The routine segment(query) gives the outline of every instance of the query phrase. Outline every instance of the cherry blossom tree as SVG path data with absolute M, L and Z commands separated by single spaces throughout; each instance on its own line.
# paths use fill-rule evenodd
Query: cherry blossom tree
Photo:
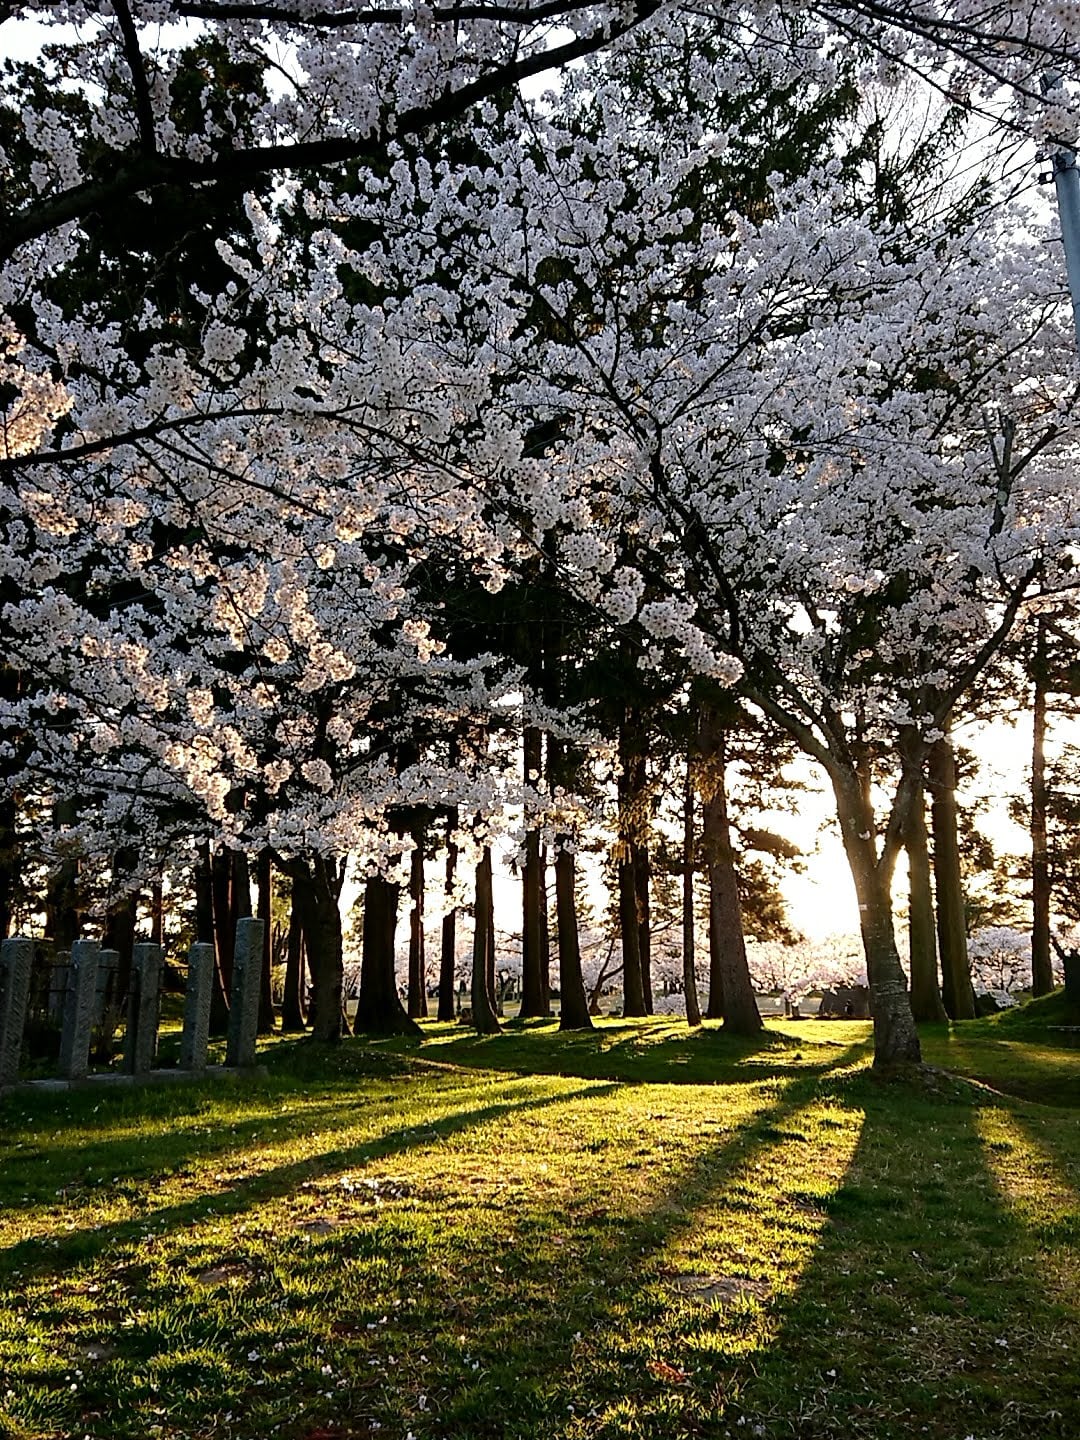
M 421 805 L 485 814 L 489 784 L 450 763 L 448 738 L 462 718 L 481 720 L 509 681 L 504 666 L 452 655 L 426 574 L 451 551 L 493 590 L 538 553 L 609 626 L 643 637 L 643 663 L 736 685 L 829 771 L 860 896 L 882 1061 L 917 1055 L 892 934 L 887 888 L 920 755 L 1031 594 L 1057 584 L 1056 557 L 1071 538 L 1069 384 L 1038 245 L 999 212 L 968 228 L 888 226 L 855 205 L 839 160 L 744 189 L 753 127 L 721 97 L 798 86 L 824 103 L 851 40 L 866 75 L 913 65 L 964 103 L 1037 135 L 1067 138 L 1073 117 L 1066 87 L 1040 98 L 1039 72 L 1075 73 L 1074 7 L 818 3 L 815 31 L 782 7 L 532 4 L 359 11 L 338 6 L 116 1 L 107 9 L 74 3 L 0 5 L 0 25 L 29 15 L 58 28 L 39 61 L 10 70 L 1 139 L 6 214 L 0 246 L 6 448 L 1 459 L 5 642 L 33 687 L 2 703 L 14 783 L 82 798 L 86 844 L 139 824 L 276 852 L 284 864 L 311 866 L 329 937 L 318 1030 L 329 1039 L 340 1018 L 340 919 L 328 868 L 347 852 L 387 879 L 405 852 L 394 816 Z M 864 743 L 892 744 L 899 729 L 918 732 L 880 841 Z M 569 781 L 578 738 L 564 730 L 555 747 L 562 935 L 574 903 Z M 658 71 L 685 63 L 701 106 L 657 116 L 632 105 L 647 54 Z M 515 92 L 525 78 L 601 53 L 593 68 L 566 73 L 563 98 L 530 108 Z M 197 223 L 184 224 L 185 195 L 198 199 Z

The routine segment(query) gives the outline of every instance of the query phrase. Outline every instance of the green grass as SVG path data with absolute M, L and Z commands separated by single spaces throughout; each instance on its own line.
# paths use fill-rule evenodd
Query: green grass
M 179 1088 L 12 1095 L 0 1103 L 0 1437 L 186 1437 L 417 1440 L 572 1440 L 683 1436 L 991 1440 L 1080 1435 L 1080 1051 L 994 1020 L 924 1034 L 933 1071 L 924 1085 L 884 1083 L 869 1075 L 869 1026 L 856 1022 L 778 1022 L 752 1044 L 662 1020 L 604 1022 L 594 1036 L 560 1036 L 551 1025 L 527 1024 L 487 1040 L 432 1023 L 423 1042 L 345 1043 L 331 1054 L 286 1041 L 267 1046 L 265 1076 Z

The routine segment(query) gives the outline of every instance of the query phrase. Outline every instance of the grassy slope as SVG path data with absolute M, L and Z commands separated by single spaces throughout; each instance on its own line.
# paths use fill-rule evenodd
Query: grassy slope
M 925 1090 L 880 1084 L 867 1074 L 867 1025 L 780 1024 L 753 1046 L 658 1021 L 606 1023 L 596 1036 L 564 1037 L 541 1025 L 482 1041 L 433 1024 L 424 1043 L 346 1044 L 331 1057 L 279 1042 L 269 1053 L 269 1078 L 165 1090 L 10 1097 L 0 1103 L 0 1436 L 228 1437 L 563 1440 L 623 1436 L 907 1437 L 1074 1437 L 1080 1433 L 1080 1050 L 1055 1047 L 1044 1034 L 994 1022 L 926 1032 L 928 1058 L 982 1081 L 976 1086 L 938 1075 Z

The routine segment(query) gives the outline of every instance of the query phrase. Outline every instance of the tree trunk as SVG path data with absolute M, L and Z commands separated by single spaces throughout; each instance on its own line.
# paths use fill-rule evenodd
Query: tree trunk
M 299 901 L 312 984 L 311 1004 L 309 1016 L 312 1040 L 335 1043 L 342 1034 L 343 980 L 343 951 L 337 865 L 333 859 L 316 853 L 309 861 L 293 861 L 294 898 Z
M 164 941 L 164 908 L 163 883 L 159 880 L 153 883 L 151 890 L 151 943 L 162 947 Z
M 593 1029 L 583 976 L 577 918 L 575 861 L 570 834 L 557 834 L 555 838 L 555 902 L 560 1000 L 560 1030 Z M 578 761 L 568 742 L 549 734 L 548 745 L 549 776 L 553 789 L 563 788 L 569 790 L 575 782 Z
M 363 940 L 359 1000 L 354 1029 L 356 1033 L 420 1035 L 419 1025 L 406 1014 L 397 987 L 395 941 L 399 888 L 380 875 L 372 875 L 365 887 Z
M 215 977 L 211 1006 L 210 1031 L 213 1036 L 227 1035 L 232 976 L 234 931 L 229 928 L 232 911 L 232 872 L 231 854 L 227 850 L 217 849 L 212 852 L 211 865 L 212 888 L 213 938 L 215 949 Z
M 456 907 L 451 907 L 442 919 L 438 1015 L 439 1021 L 454 1021 L 455 1015 L 457 912 Z M 454 887 L 458 854 L 458 848 L 452 837 L 458 819 L 456 811 L 449 816 L 445 878 L 446 895 L 452 895 Z
M 415 843 L 410 860 L 410 919 L 407 1012 L 411 1018 L 426 1017 L 428 1013 L 427 1000 L 427 983 L 424 926 L 424 899 L 425 883 L 424 860 L 424 833 L 421 831 L 414 836 Z
M 856 890 L 872 1008 L 875 1046 L 874 1067 L 882 1068 L 921 1062 L 920 1043 L 908 995 L 907 984 L 895 944 L 889 878 L 877 861 L 874 814 L 858 774 L 853 768 L 847 775 L 832 777 L 843 841 Z
M 741 1035 L 756 1035 L 763 1027 L 748 968 L 726 796 L 726 742 L 724 732 L 714 714 L 704 710 L 702 729 L 703 844 L 709 885 L 710 987 L 707 1018 L 722 1018 L 725 1030 Z
M 488 875 L 485 896 L 484 924 L 486 928 L 485 949 L 487 968 L 487 992 L 496 1006 L 496 1015 L 501 1014 L 501 1006 L 497 1000 L 498 992 L 496 981 L 496 956 L 492 862 L 489 847 L 485 847 Z
M 243 852 L 235 851 L 232 855 L 231 908 L 230 922 L 231 932 L 231 944 L 235 946 L 236 923 L 240 918 L 251 918 L 253 912 L 251 894 L 251 881 L 250 868 L 247 856 Z
M 102 936 L 102 947 L 119 953 L 116 982 L 117 997 L 126 997 L 130 988 L 133 951 L 138 923 L 138 894 L 129 891 L 110 902 L 106 913 Z M 133 847 L 125 847 L 114 854 L 112 864 L 112 888 L 114 893 L 127 887 L 139 864 L 139 852 Z
M 263 1035 L 273 1033 L 275 1026 L 272 989 L 273 945 L 273 924 L 272 911 L 273 877 L 272 861 L 269 849 L 263 849 L 259 854 L 257 862 L 257 915 L 264 922 L 258 1022 L 258 1033 Z
M 492 898 L 492 864 L 490 847 L 485 846 L 476 868 L 474 906 L 474 926 L 471 1001 L 473 1025 L 479 1034 L 497 1034 L 501 1029 L 496 1013 L 492 985 L 492 972 L 494 967 L 492 927 L 490 921 Z
M 946 1012 L 954 1020 L 975 1018 L 975 1010 L 967 948 L 966 924 L 957 827 L 955 757 L 947 732 L 930 749 L 928 784 L 932 800 L 931 814 L 934 845 L 933 862 L 936 897 L 937 932 L 942 975 L 942 995 Z
M 618 811 L 618 836 L 616 857 L 623 978 L 623 1015 L 629 1017 L 642 1017 L 648 1013 L 645 994 L 635 845 L 637 833 L 642 821 L 641 808 L 644 802 L 640 782 L 641 768 L 637 751 L 633 712 L 625 709 L 619 733 L 619 751 L 620 765 L 617 787 Z
M 947 1019 L 939 988 L 934 913 L 921 758 L 908 755 L 905 763 L 920 770 L 910 813 L 904 827 L 904 841 L 909 867 L 909 919 L 910 997 L 914 1018 L 919 1022 L 938 1022 Z
M 577 922 L 575 860 L 573 852 L 566 848 L 568 837 L 556 837 L 557 848 L 554 868 L 555 872 L 557 938 L 560 974 L 560 1030 L 581 1030 L 594 1028 L 589 1012 L 583 976 Z
M 549 916 L 548 873 L 548 850 L 546 844 L 541 846 L 539 856 L 540 894 L 540 929 L 541 973 L 542 987 L 546 1014 L 551 1015 L 550 973 L 551 939 Z
M 646 1013 L 651 1016 L 654 1012 L 651 965 L 651 861 L 648 843 L 634 841 L 633 855 L 639 949 L 642 985 Z
M 18 852 L 17 827 L 18 812 L 16 796 L 12 795 L 0 797 L 0 940 L 8 938 L 13 926 L 19 857 Z
M 302 1033 L 305 1028 L 303 1004 L 303 937 L 302 908 L 297 894 L 301 883 L 294 870 L 292 877 L 292 887 L 286 956 L 284 988 L 282 1004 L 282 1033 Z
M 619 914 L 623 979 L 623 1015 L 630 1017 L 641 1017 L 647 1015 L 642 974 L 636 888 L 633 863 L 628 853 L 629 845 L 620 840 L 620 852 L 617 859 L 617 872 L 619 895 Z
M 194 875 L 195 909 L 194 923 L 195 939 L 200 943 L 213 944 L 215 940 L 214 927 L 213 878 L 209 844 L 204 841 L 198 844 Z
M 693 770 L 689 745 L 687 749 L 683 803 L 682 942 L 683 976 L 687 1020 L 691 1027 L 699 1027 L 702 1021 L 697 986 L 694 896 L 695 856 L 694 790 Z
M 45 909 L 46 915 L 46 934 L 53 939 L 60 950 L 68 950 L 79 937 L 82 918 L 80 910 L 79 883 L 80 865 L 76 855 L 64 855 L 61 849 L 62 857 L 54 871 L 50 874 L 46 889 Z M 74 800 L 65 799 L 54 805 L 52 815 L 54 831 L 60 836 L 65 828 L 77 822 L 77 809 Z
M 521 1018 L 550 1016 L 550 1002 L 545 990 L 543 971 L 541 893 L 542 884 L 541 863 L 541 838 L 539 830 L 530 825 L 525 834 L 525 855 L 522 876 L 522 996 L 519 1014 Z M 523 777 L 525 786 L 535 785 L 540 776 L 542 761 L 542 733 L 538 727 L 526 726 L 523 733 Z
M 1051 893 L 1047 829 L 1047 793 L 1045 769 L 1045 744 L 1047 719 L 1046 651 L 1044 623 L 1041 619 L 1036 622 L 1036 639 L 1033 669 L 1034 682 L 1030 828 L 1032 889 L 1032 929 L 1031 946 L 1033 995 L 1039 996 L 1049 993 L 1053 988 L 1050 936 L 1050 909 Z

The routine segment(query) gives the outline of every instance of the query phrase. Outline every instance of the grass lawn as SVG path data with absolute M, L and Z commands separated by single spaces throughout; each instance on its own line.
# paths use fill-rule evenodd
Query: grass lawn
M 452 1026 L 428 1025 L 423 1042 L 345 1043 L 330 1053 L 279 1041 L 266 1047 L 266 1075 L 179 1088 L 12 1095 L 0 1102 L 0 1437 L 235 1437 L 336 1440 L 583 1440 L 587 1437 L 934 1437 L 951 1440 L 1080 1436 L 1080 1053 L 1033 1029 L 991 1021 L 925 1032 L 927 1059 L 952 1071 L 916 1088 L 871 1077 L 867 1024 L 775 1022 L 755 1045 L 661 1020 L 604 1023 L 595 1035 L 563 1037 L 540 1023 L 481 1041 Z

